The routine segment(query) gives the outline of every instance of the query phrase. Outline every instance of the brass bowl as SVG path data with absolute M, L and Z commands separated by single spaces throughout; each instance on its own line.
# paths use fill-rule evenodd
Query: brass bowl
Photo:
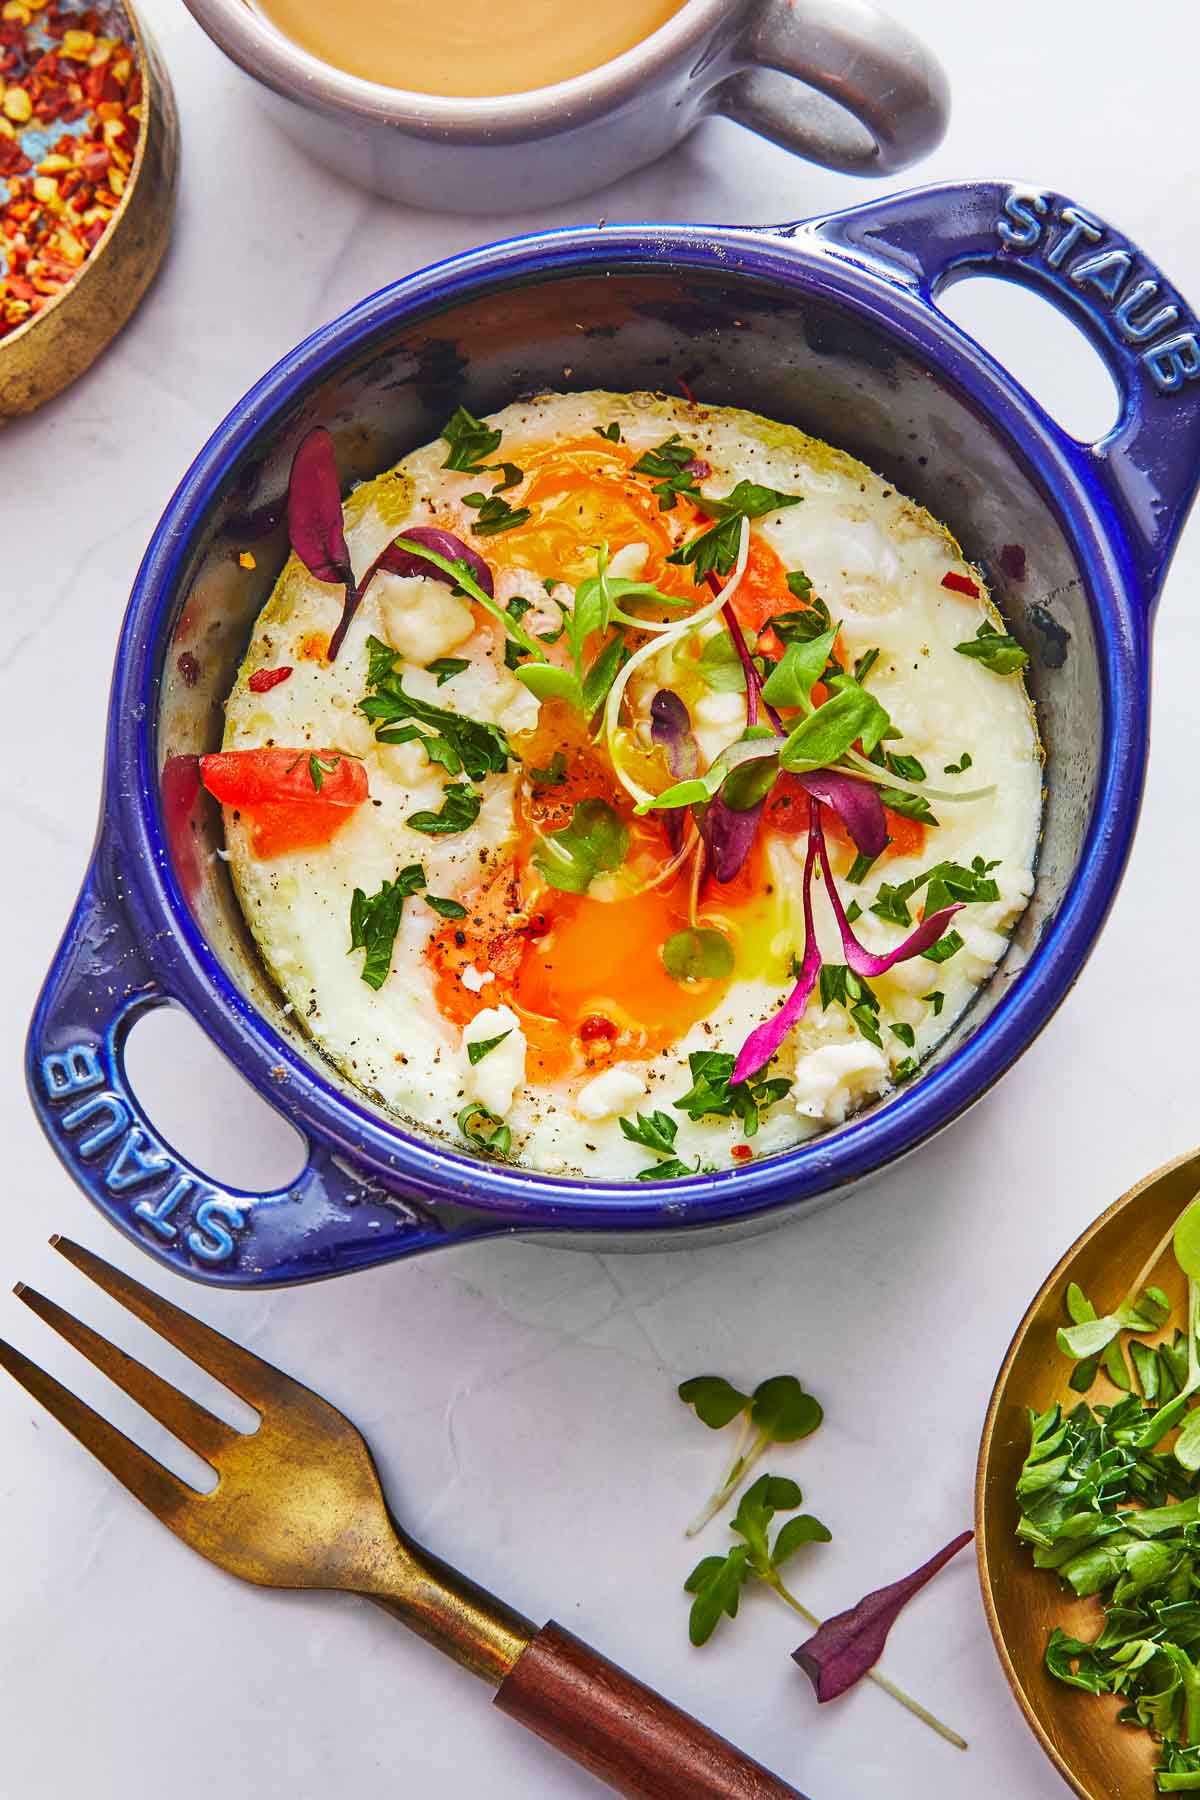
M 78 378 L 107 346 L 133 314 L 156 273 L 167 245 L 177 183 L 180 128 L 172 87 L 158 50 L 126 0 L 109 0 L 106 9 L 123 21 L 144 75 L 144 114 L 136 152 L 126 187 L 105 232 L 76 275 L 47 306 L 0 340 L 0 423 L 34 411 Z
M 1176 1218 L 1200 1188 L 1199 1149 L 1169 1163 L 1132 1188 L 1082 1234 L 1041 1287 L 1016 1332 L 998 1376 L 983 1429 L 976 1484 L 977 1546 L 985 1610 L 1002 1666 L 1025 1717 L 1045 1751 L 1080 1800 L 1154 1800 L 1156 1748 L 1146 1731 L 1118 1725 L 1119 1698 L 1087 1694 L 1056 1681 L 1044 1668 L 1044 1646 L 1055 1624 L 1084 1638 L 1094 1635 L 1102 1614 L 1097 1599 L 1076 1600 L 1051 1571 L 1035 1569 L 1029 1547 L 1017 1541 L 1015 1485 L 1028 1449 L 1027 1409 L 1042 1412 L 1056 1403 L 1112 1402 L 1118 1395 L 1102 1372 L 1086 1397 L 1073 1393 L 1068 1384 L 1071 1367 L 1056 1347 L 1056 1330 L 1067 1322 L 1065 1291 L 1075 1280 L 1101 1313 L 1118 1304 Z M 1168 1331 L 1185 1320 L 1186 1283 L 1168 1247 L 1153 1277 L 1173 1304 Z

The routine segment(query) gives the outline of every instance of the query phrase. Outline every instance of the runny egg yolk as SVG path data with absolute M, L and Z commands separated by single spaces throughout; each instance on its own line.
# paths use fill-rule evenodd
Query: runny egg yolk
M 668 974 L 662 950 L 671 937 L 695 924 L 721 930 L 733 945 L 739 978 L 772 964 L 778 915 L 760 842 L 733 882 L 693 893 L 695 856 L 674 857 L 660 819 L 638 818 L 606 759 L 571 706 L 544 703 L 537 731 L 518 741 L 526 774 L 519 784 L 514 859 L 464 897 L 468 918 L 435 934 L 429 949 L 439 1009 L 462 1025 L 484 1005 L 507 1004 L 517 1012 L 527 1042 L 531 1074 L 547 1079 L 656 1055 L 710 1013 L 732 977 L 684 982 Z M 644 544 L 647 553 L 637 576 L 693 604 L 700 597 L 690 568 L 666 561 L 677 543 L 711 521 L 683 499 L 664 512 L 649 480 L 631 473 L 638 453 L 624 444 L 582 439 L 527 452 L 519 504 L 531 509 L 528 521 L 492 539 L 488 553 L 495 566 L 573 585 L 596 571 L 597 545 L 606 544 L 610 560 L 625 545 Z M 574 807 L 584 799 L 602 799 L 622 818 L 629 832 L 629 850 L 620 872 L 579 895 L 544 886 L 532 858 L 537 840 L 570 824 Z M 772 613 L 794 606 L 783 565 L 770 547 L 755 539 L 737 610 L 746 629 L 757 630 Z M 563 778 L 552 784 L 535 781 L 527 771 L 549 768 L 558 758 Z M 688 821 L 688 849 L 696 848 L 695 827 Z

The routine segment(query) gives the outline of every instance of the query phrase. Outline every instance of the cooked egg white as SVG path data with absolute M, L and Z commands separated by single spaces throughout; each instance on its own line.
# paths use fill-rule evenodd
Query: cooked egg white
M 431 895 L 456 898 L 507 865 L 516 835 L 517 773 L 486 777 L 478 821 L 461 834 L 426 836 L 405 823 L 413 813 L 439 810 L 447 777 L 418 744 L 380 745 L 358 707 L 367 687 L 368 637 L 384 638 L 403 658 L 405 688 L 420 699 L 501 728 L 516 742 L 539 727 L 539 704 L 506 668 L 495 628 L 442 583 L 380 574 L 371 583 L 334 664 L 323 653 L 341 610 L 341 590 L 316 581 L 293 556 L 258 621 L 227 707 L 224 747 L 334 748 L 364 760 L 371 796 L 326 847 L 259 860 L 244 820 L 226 809 L 229 868 L 267 968 L 325 1056 L 390 1115 L 456 1142 L 462 1110 L 475 1104 L 508 1124 L 514 1158 L 539 1170 L 626 1179 L 654 1160 L 621 1132 L 621 1119 L 660 1108 L 679 1121 L 675 1149 L 686 1165 L 725 1167 L 744 1137 L 736 1120 L 691 1120 L 670 1106 L 690 1085 L 689 1052 L 736 1049 L 789 991 L 788 959 L 803 946 L 800 881 L 805 837 L 769 834 L 763 864 L 769 899 L 739 921 L 710 886 L 699 918 L 725 919 L 740 953 L 736 978 L 663 1049 L 547 1078 L 527 1042 L 527 1022 L 485 958 L 464 967 L 455 1018 L 442 1011 L 427 945 L 446 925 L 417 896 L 406 901 L 387 981 L 377 992 L 361 980 L 362 956 L 349 953 L 349 906 L 355 888 L 371 895 L 408 863 L 422 863 Z M 433 520 L 476 544 L 495 569 L 497 600 L 533 599 L 526 626 L 548 631 L 559 618 L 544 581 L 576 583 L 595 569 L 594 544 L 609 530 L 587 485 L 584 451 L 564 452 L 564 492 L 557 494 L 547 446 L 599 443 L 594 428 L 617 423 L 623 444 L 640 453 L 678 431 L 710 467 L 701 490 L 722 496 L 743 478 L 802 496 L 804 502 L 754 521 L 753 532 L 789 570 L 804 570 L 840 627 L 847 659 L 879 650 L 868 684 L 903 735 L 892 747 L 918 759 L 938 789 L 995 789 L 978 802 L 933 805 L 940 823 L 911 854 L 886 853 L 857 888 L 844 884 L 853 851 L 829 839 L 844 898 L 863 908 L 854 930 L 870 949 L 892 948 L 905 933 L 869 911 L 881 882 L 899 884 L 938 861 L 992 860 L 1000 899 L 967 907 L 955 921 L 964 947 L 945 963 L 905 962 L 877 982 L 882 1048 L 865 1039 L 842 1007 L 813 1000 L 768 1072 L 792 1079 L 791 1093 L 767 1112 L 752 1146 L 756 1157 L 832 1126 L 892 1086 L 897 1064 L 929 1053 L 995 969 L 1032 889 L 1043 775 L 1035 722 L 1021 678 L 1002 678 L 954 649 L 997 615 L 947 530 L 856 460 L 797 431 L 730 408 L 696 408 L 659 396 L 596 393 L 545 397 L 508 407 L 487 422 L 503 432 L 498 458 L 542 469 L 535 519 L 554 516 L 543 539 L 475 538 L 463 499 L 481 477 L 445 470 L 441 439 L 354 491 L 346 505 L 347 542 L 360 575 L 401 529 Z M 650 698 L 660 685 L 685 693 L 705 760 L 741 735 L 745 695 L 697 686 L 695 642 L 651 660 L 629 684 L 629 701 L 644 740 Z M 650 553 L 634 519 L 611 554 L 614 573 L 637 579 Z M 831 964 L 844 960 L 835 924 L 819 886 L 815 905 L 822 948 Z M 263 695 L 249 691 L 252 672 L 288 663 L 293 676 Z M 660 976 L 658 942 L 628 942 L 630 968 L 652 958 Z M 423 665 L 447 656 L 467 665 L 440 683 Z M 943 587 L 948 571 L 973 578 L 979 599 Z M 472 1065 L 469 1045 L 504 1034 L 503 1041 Z M 969 772 L 946 774 L 969 753 Z M 890 1031 L 910 1027 L 912 1047 Z

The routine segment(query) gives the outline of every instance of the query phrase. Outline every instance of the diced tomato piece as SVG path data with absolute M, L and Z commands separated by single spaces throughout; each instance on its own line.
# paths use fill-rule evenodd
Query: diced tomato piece
M 166 759 L 161 773 L 160 786 L 165 830 L 181 885 L 188 898 L 194 900 L 200 888 L 202 871 L 199 850 L 194 832 L 194 808 L 200 792 L 198 758 L 193 755 L 176 755 Z
M 947 589 L 974 598 L 980 598 L 980 590 L 977 584 L 970 578 L 954 571 L 950 571 L 942 576 L 941 585 Z
M 746 630 L 758 632 L 773 614 L 795 609 L 797 603 L 787 587 L 785 565 L 772 547 L 752 532 L 746 568 L 732 602 L 734 613 Z
M 896 812 L 889 808 L 885 808 L 890 843 L 885 854 L 890 855 L 915 857 L 921 855 L 925 846 L 927 831 L 926 825 Z
M 323 847 L 340 831 L 370 794 L 366 773 L 361 763 L 336 750 L 254 749 L 211 754 L 200 759 L 200 776 L 205 788 L 223 804 L 237 808 L 248 824 L 253 852 L 263 860 L 294 851 Z
M 796 835 L 808 831 L 809 795 L 795 776 L 784 774 L 779 780 L 767 804 L 766 822 L 770 828 L 783 835 Z M 882 855 L 920 857 L 925 847 L 927 828 L 920 822 L 885 807 L 890 842 Z M 841 842 L 849 841 L 840 819 L 828 806 L 822 809 L 822 826 L 826 836 Z
M 200 760 L 201 779 L 207 790 L 223 804 L 244 807 L 279 801 L 300 802 L 328 807 L 356 807 L 369 797 L 367 774 L 361 762 L 337 750 L 273 748 L 240 750 L 205 755 Z

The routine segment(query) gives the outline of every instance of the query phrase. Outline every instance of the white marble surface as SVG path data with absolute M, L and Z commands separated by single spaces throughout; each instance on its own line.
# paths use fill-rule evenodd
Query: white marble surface
M 1024 1729 L 992 1653 L 969 1559 L 959 1559 L 896 1629 L 886 1667 L 971 1737 L 963 1759 L 868 1687 L 820 1713 L 787 1654 L 798 1634 L 778 1604 L 760 1595 L 703 1655 L 686 1647 L 682 1526 L 713 1472 L 719 1446 L 672 1397 L 678 1378 L 713 1367 L 745 1382 L 794 1368 L 827 1403 L 828 1424 L 808 1446 L 775 1457 L 837 1534 L 796 1581 L 813 1607 L 834 1609 L 921 1559 L 969 1521 L 975 1444 L 993 1373 L 1026 1300 L 1060 1250 L 1121 1188 L 1198 1137 L 1190 956 L 1170 961 L 1159 929 L 1167 897 L 1197 892 L 1200 852 L 1191 826 L 1200 527 L 1190 530 L 1167 587 L 1156 643 L 1156 742 L 1137 854 L 1104 937 L 1069 1003 L 995 1095 L 924 1154 L 801 1227 L 728 1249 L 628 1259 L 492 1244 L 297 1292 L 218 1296 L 162 1275 L 158 1284 L 326 1392 L 370 1434 L 399 1512 L 433 1547 L 539 1618 L 552 1613 L 750 1748 L 819 1800 L 1010 1795 L 1049 1800 L 1064 1790 Z M 869 189 L 809 170 L 726 124 L 707 125 L 667 162 L 616 189 L 543 218 L 456 219 L 389 208 L 307 165 L 260 117 L 251 91 L 172 0 L 146 0 L 177 85 L 184 130 L 183 185 L 174 250 L 142 313 L 99 367 L 57 403 L 0 438 L 5 632 L 0 647 L 1 813 L 7 846 L 0 900 L 6 968 L 0 1129 L 7 1147 L 1 1274 L 34 1280 L 111 1330 L 116 1318 L 45 1246 L 51 1229 L 69 1231 L 145 1276 L 151 1266 L 98 1220 L 43 1144 L 20 1086 L 24 1026 L 81 874 L 92 830 L 110 659 L 125 596 L 146 539 L 177 478 L 230 404 L 292 342 L 372 288 L 486 236 L 596 216 L 772 221 L 855 201 Z M 7 1380 L 0 1387 L 0 1791 L 17 1799 L 325 1800 L 327 1794 L 582 1798 L 599 1790 L 489 1709 L 485 1691 L 360 1603 L 256 1592 L 212 1571 L 161 1531 Z M 1133 21 L 1110 0 L 1014 0 L 997 11 L 908 0 L 906 15 L 945 55 L 957 102 L 950 138 L 919 178 L 1009 174 L 1061 187 L 1124 228 L 1200 299 L 1190 0 L 1163 0 Z M 196 1116 L 182 1146 L 252 1180 L 293 1157 L 282 1133 L 229 1073 L 184 1047 L 169 1066 L 175 1086 Z M 1004 325 L 1011 352 L 1071 419 L 1092 402 L 1043 309 L 1030 304 Z M 0 1299 L 0 1328 L 127 1424 L 135 1415 L 13 1300 Z M 172 1368 L 145 1333 L 124 1338 Z M 146 1064 L 168 1065 L 160 1038 Z

